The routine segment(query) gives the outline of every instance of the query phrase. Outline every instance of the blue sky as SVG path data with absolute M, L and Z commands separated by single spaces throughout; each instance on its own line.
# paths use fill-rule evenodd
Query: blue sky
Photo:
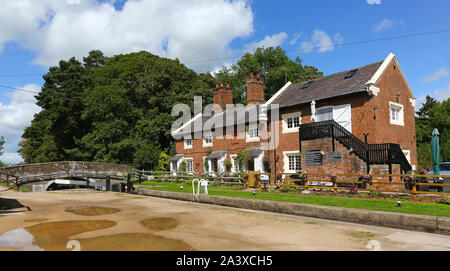
M 305 64 L 315 66 L 327 75 L 382 60 L 391 52 L 395 53 L 420 106 L 426 94 L 431 94 L 439 100 L 450 98 L 450 32 L 408 38 L 341 46 L 346 43 L 450 29 L 450 2 L 446 0 L 423 1 L 415 0 L 330 0 L 298 1 L 192 0 L 188 1 L 176 0 L 169 1 L 155 0 L 69 0 L 63 1 L 4 0 L 0 16 L 0 84 L 39 92 L 43 81 L 40 75 L 44 73 L 60 59 L 66 59 L 72 56 L 80 58 L 92 49 L 100 49 L 108 55 L 144 50 L 166 57 L 177 58 L 198 72 L 213 71 L 224 65 L 232 64 L 243 52 L 250 51 L 258 45 L 281 46 L 293 58 L 299 56 Z M 9 162 L 17 162 L 21 159 L 16 153 L 23 130 L 39 110 L 31 94 L 0 88 L 0 134 L 6 137 L 5 153 L 0 159 Z M 219 61 L 203 61 L 217 58 L 224 59 Z M 321 49 L 307 50 L 318 45 Z

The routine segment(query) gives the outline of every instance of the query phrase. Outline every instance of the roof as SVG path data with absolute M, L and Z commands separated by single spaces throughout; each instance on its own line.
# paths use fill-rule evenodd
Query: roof
M 180 129 L 176 130 L 172 135 L 181 135 L 194 133 L 199 132 L 207 132 L 212 131 L 221 127 L 233 126 L 237 124 L 240 124 L 257 122 L 259 117 L 259 111 L 261 104 L 259 103 L 252 106 L 244 107 L 235 107 L 234 110 L 227 110 L 221 113 L 216 114 L 212 116 L 202 115 L 195 120 L 192 121 Z
M 295 84 L 288 83 L 281 89 L 268 101 L 264 104 L 257 104 L 244 109 L 245 118 L 240 117 L 239 113 L 243 113 L 243 109 L 226 110 L 225 112 L 211 116 L 199 114 L 171 134 L 179 136 L 193 133 L 206 132 L 232 124 L 239 124 L 256 122 L 259 118 L 260 109 L 263 105 L 269 111 L 270 107 L 277 104 L 279 108 L 288 107 L 326 99 L 352 94 L 366 92 L 368 85 L 375 84 L 381 76 L 389 63 L 396 57 L 391 53 L 387 58 L 382 61 L 356 68 L 333 74 L 317 79 Z M 346 78 L 349 72 L 358 70 L 351 78 Z M 304 86 L 310 84 L 307 88 Z
M 207 157 L 207 159 L 215 159 L 220 158 L 226 155 L 227 153 L 227 151 L 212 151 Z
M 310 102 L 314 100 L 319 100 L 366 91 L 366 84 L 374 75 L 383 63 L 383 61 L 356 68 L 337 73 L 313 80 L 291 85 L 278 97 L 271 104 L 278 104 L 280 108 L 287 107 Z M 345 78 L 348 73 L 357 69 L 357 71 L 352 78 Z M 312 82 L 309 87 L 303 88 L 308 82 Z
M 182 154 L 177 154 L 173 156 L 170 160 L 171 161 L 177 161 L 184 157 L 184 155 Z

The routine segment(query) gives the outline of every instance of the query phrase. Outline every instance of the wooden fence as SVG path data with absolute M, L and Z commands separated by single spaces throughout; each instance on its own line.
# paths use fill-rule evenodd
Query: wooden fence
M 372 191 L 410 194 L 432 194 L 449 196 L 450 194 L 445 187 L 450 187 L 450 183 L 444 183 L 443 179 L 450 179 L 450 175 L 420 175 L 398 174 L 341 174 L 319 173 L 308 173 L 299 175 L 291 174 L 284 174 L 291 176 L 272 181 L 281 187 L 295 187 L 307 189 L 328 190 L 338 191 L 342 190 L 346 191 L 350 190 L 356 192 L 370 192 Z M 444 190 L 448 192 L 441 192 Z

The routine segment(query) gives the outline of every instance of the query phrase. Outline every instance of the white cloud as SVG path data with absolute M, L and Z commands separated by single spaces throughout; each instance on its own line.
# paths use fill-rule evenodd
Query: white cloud
M 23 161 L 17 153 L 19 143 L 25 127 L 29 125 L 35 113 L 39 112 L 42 109 L 36 105 L 34 95 L 27 92 L 16 91 L 6 93 L 5 95 L 11 100 L 9 104 L 5 105 L 0 103 L 0 135 L 5 137 L 4 155 L 0 156 L 0 160 L 9 163 L 15 163 Z M 40 86 L 34 84 L 30 84 L 18 88 L 35 92 L 39 92 L 41 88 Z
M 286 32 L 280 32 L 280 33 L 272 35 L 272 36 L 267 35 L 263 40 L 254 42 L 249 44 L 245 45 L 245 50 L 248 51 L 253 51 L 257 48 L 262 46 L 266 48 L 269 47 L 276 47 L 282 45 L 288 36 Z
M 417 97 L 416 108 L 415 106 L 416 111 L 420 109 L 418 108 L 421 108 L 423 103 L 425 103 L 427 94 L 428 95 L 431 95 L 430 96 L 438 101 L 442 101 L 446 100 L 450 98 L 450 85 L 447 85 L 446 87 L 442 89 L 436 90 L 434 92 L 430 92 L 422 95 L 418 98 Z
M 301 49 L 305 52 L 307 53 L 312 51 L 316 49 L 321 53 L 329 51 L 333 51 L 336 44 L 338 45 L 343 43 L 343 37 L 338 33 L 333 36 L 333 38 L 328 35 L 325 31 L 316 29 L 313 33 L 310 40 L 301 42 Z
M 392 28 L 393 24 L 394 23 L 390 20 L 386 18 L 385 18 L 373 27 L 373 29 L 375 32 L 379 32 L 386 29 L 391 28 Z
M 432 75 L 429 76 L 422 79 L 421 81 L 422 83 L 426 83 L 436 81 L 443 77 L 444 77 L 450 74 L 450 70 L 449 70 L 445 68 L 441 68 Z
M 294 35 L 294 36 L 289 43 L 291 45 L 292 45 L 296 44 L 298 40 L 302 35 L 302 33 L 298 33 Z
M 367 0 L 367 3 L 371 5 L 374 4 L 379 4 L 377 5 L 381 4 L 381 0 Z
M 158 55 L 173 58 L 177 57 L 184 62 L 194 62 L 200 59 L 222 58 L 231 56 L 229 45 L 232 40 L 253 34 L 253 13 L 247 0 L 170 0 L 128 0 L 124 5 L 122 10 L 115 10 L 112 0 L 101 4 L 94 0 L 43 0 L 39 1 L 29 0 L 7 1 L 0 11 L 0 46 L 9 41 L 20 42 L 24 48 L 34 51 L 37 56 L 34 63 L 46 66 L 56 64 L 61 59 L 67 59 L 73 56 L 80 58 L 93 49 L 100 49 L 107 55 L 126 53 L 134 51 L 146 50 Z M 203 63 L 189 65 L 198 70 L 204 70 L 213 67 L 218 63 Z

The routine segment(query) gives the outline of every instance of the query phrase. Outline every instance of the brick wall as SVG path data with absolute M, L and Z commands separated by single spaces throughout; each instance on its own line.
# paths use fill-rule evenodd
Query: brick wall
M 394 143 L 399 144 L 403 150 L 410 150 L 411 154 L 411 165 L 417 165 L 415 117 L 414 108 L 410 100 L 414 98 L 409 91 L 407 83 L 404 79 L 399 68 L 397 61 L 393 60 L 389 65 L 381 77 L 377 85 L 380 89 L 378 96 L 374 96 L 374 101 L 377 108 L 375 121 L 376 125 L 375 134 L 375 143 Z M 389 103 L 391 101 L 403 105 L 404 109 L 404 126 L 390 124 Z

